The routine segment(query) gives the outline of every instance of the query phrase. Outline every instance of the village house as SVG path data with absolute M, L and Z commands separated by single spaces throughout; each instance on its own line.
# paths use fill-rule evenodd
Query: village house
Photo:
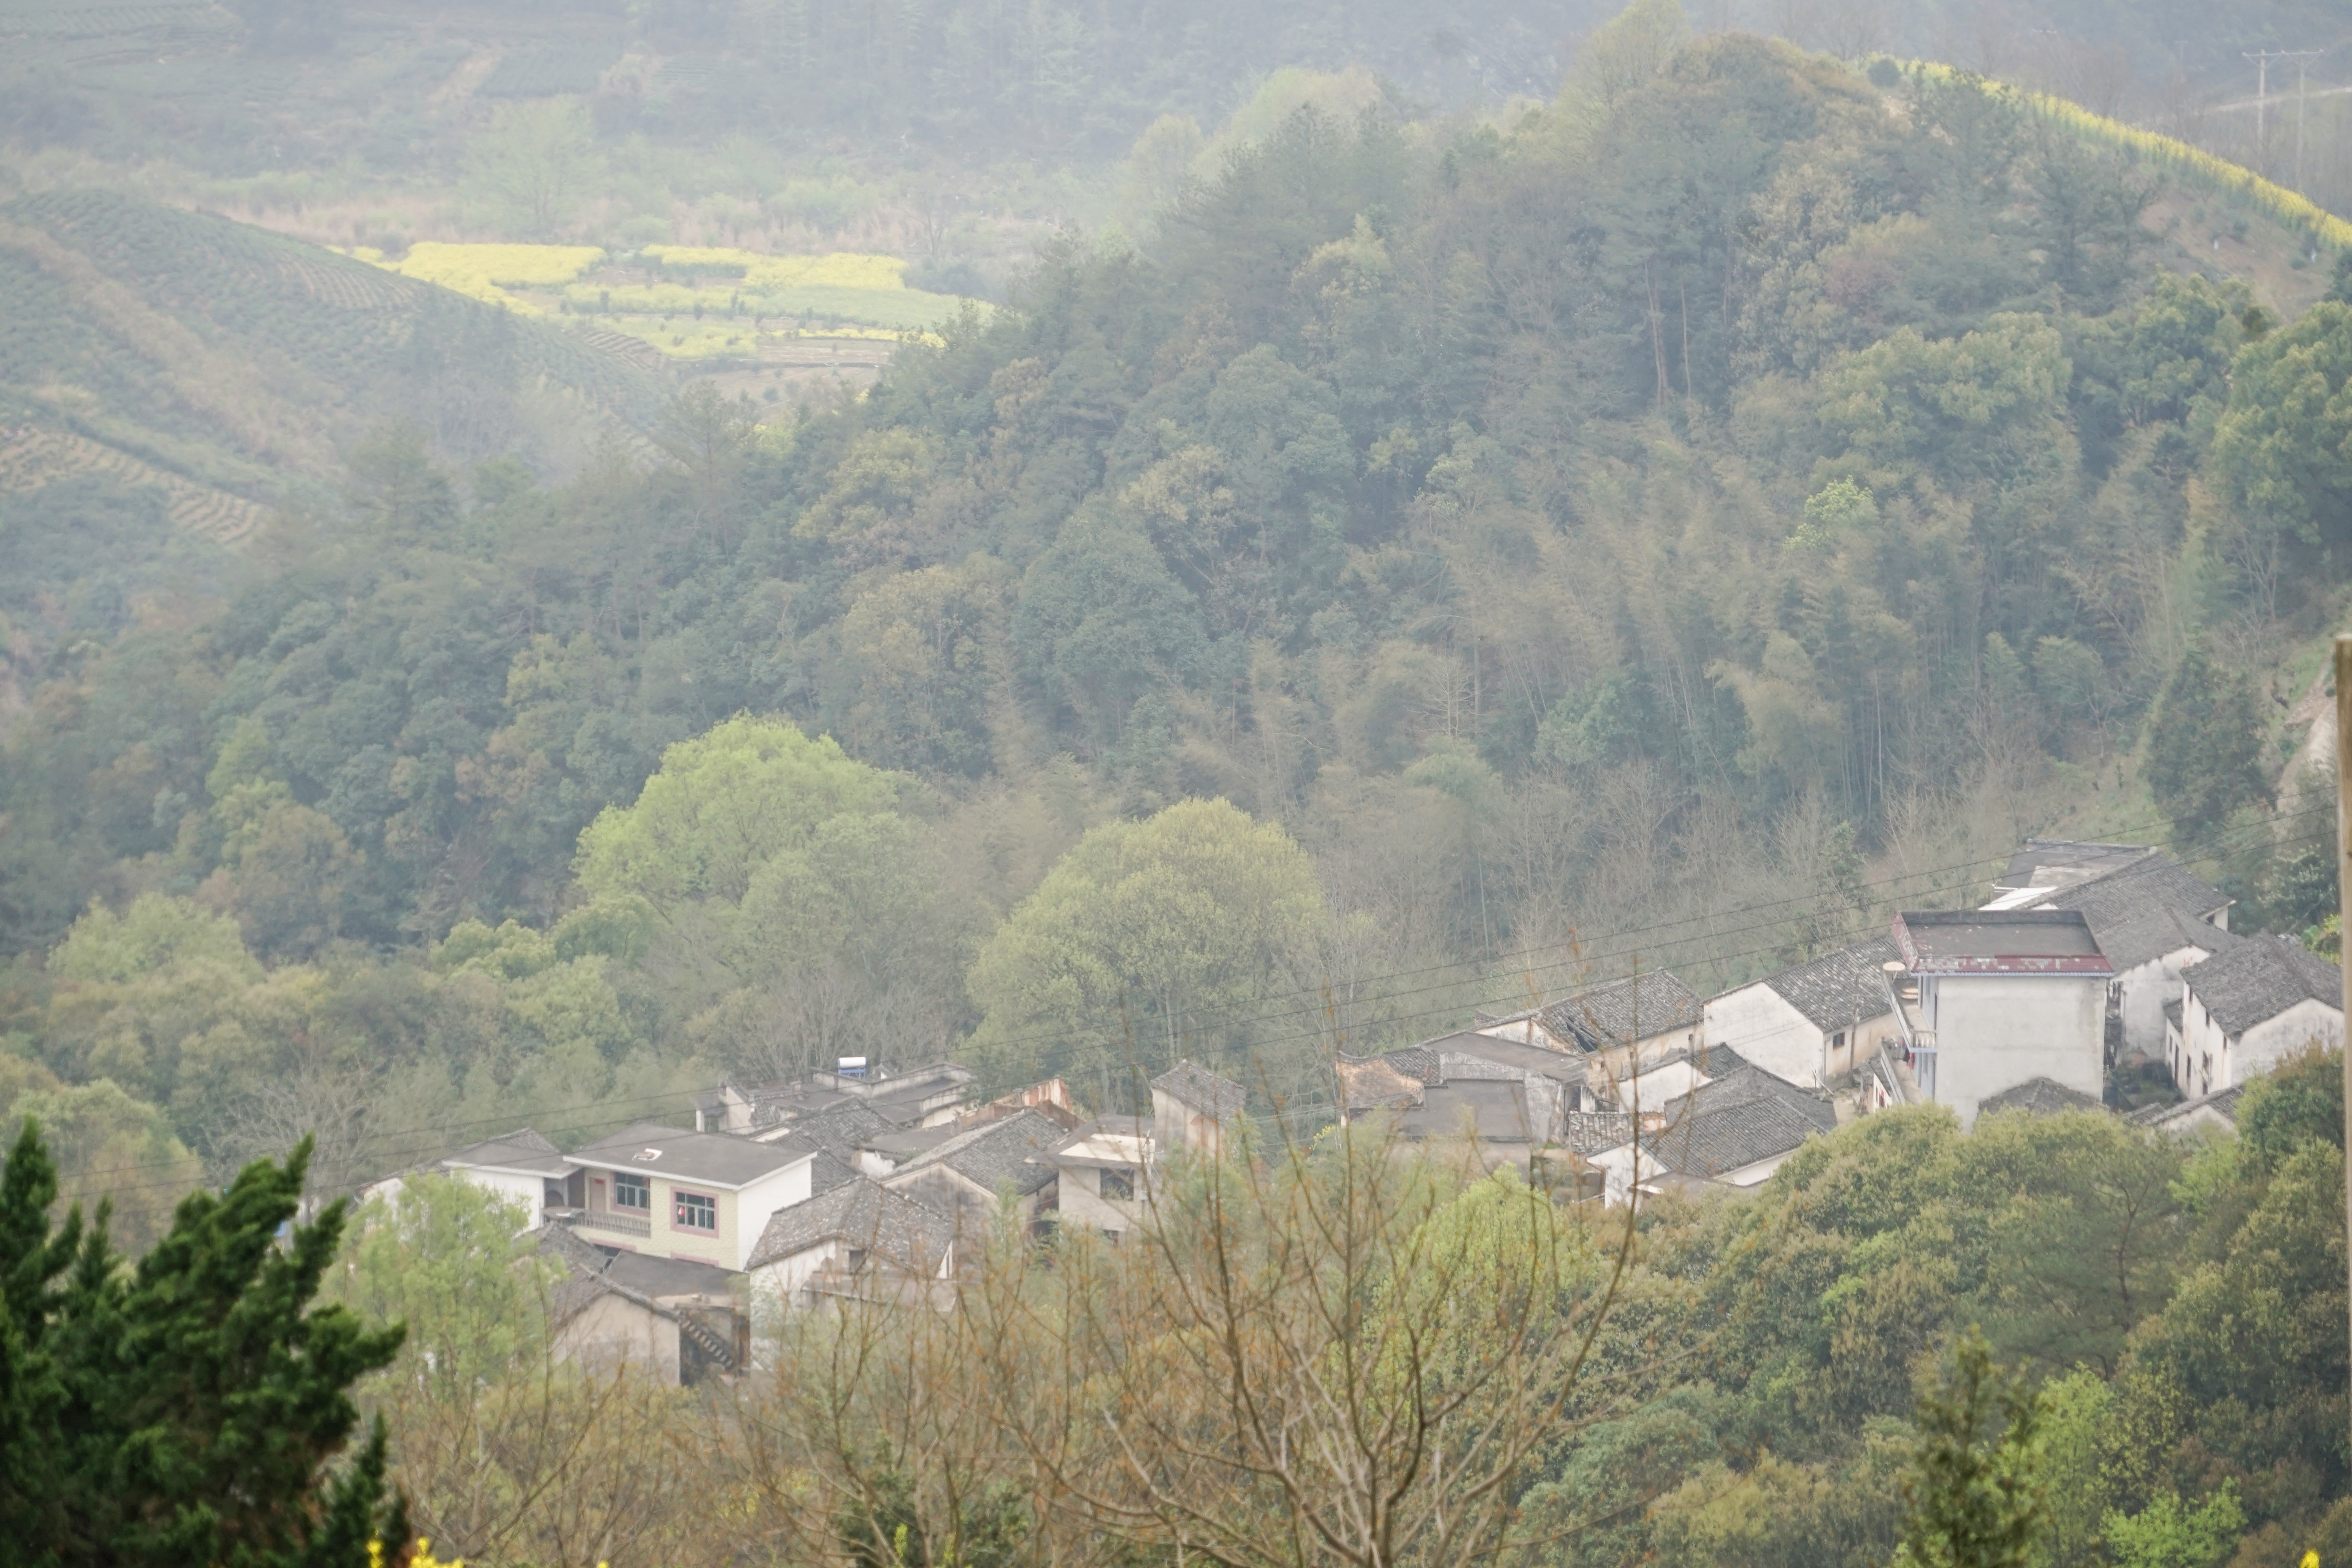
M 692 1386 L 712 1378 L 732 1377 L 748 1364 L 750 1323 L 740 1291 L 740 1277 L 724 1268 L 597 1247 L 556 1224 L 541 1231 L 541 1251 L 564 1270 L 550 1298 L 551 1351 L 559 1361 L 598 1364 L 624 1359 L 650 1366 L 671 1384 Z
M 1882 968 L 1896 957 L 1892 941 L 1882 939 L 1830 952 L 1707 999 L 1703 1005 L 1702 1037 L 1709 1046 L 1727 1047 L 1746 1060 L 1793 1083 L 1817 1087 L 1845 1078 L 1901 1034 Z
M 807 1202 L 772 1215 L 746 1264 L 754 1300 L 784 1307 L 806 1307 L 829 1300 L 850 1299 L 907 1302 L 934 1300 L 953 1278 L 956 1262 L 955 1235 L 949 1216 L 845 1167 L 844 1177 Z
M 1981 1101 L 2038 1077 L 2095 1098 L 2105 1089 L 2106 995 L 2113 971 L 2079 910 L 1906 911 L 1895 918 L 1892 934 L 1897 956 L 1885 969 L 1908 1065 L 1923 1099 L 1953 1108 L 1964 1127 L 1973 1126 Z
M 2239 1102 L 2246 1086 L 2238 1084 L 2170 1105 L 2146 1107 L 2127 1114 L 2126 1121 L 2156 1131 L 2179 1135 L 2234 1131 Z
M 468 1146 L 423 1167 L 380 1179 L 360 1188 L 357 1196 L 362 1201 L 376 1195 L 395 1202 L 407 1177 L 427 1173 L 457 1175 L 520 1204 L 526 1215 L 520 1230 L 538 1230 L 552 1216 L 561 1216 L 584 1201 L 578 1172 L 547 1138 L 529 1127 Z
M 2114 970 L 2109 1004 L 2117 1020 L 2116 1058 L 2161 1059 L 2165 1051 L 2163 1005 L 2179 995 L 2182 971 L 2240 940 L 2227 931 L 2231 900 L 2161 850 L 2151 847 L 2028 840 L 1987 910 L 2072 910 L 2081 912 Z
M 641 1122 L 573 1151 L 569 1161 L 583 1172 L 583 1203 L 570 1221 L 583 1238 L 602 1246 L 742 1270 L 770 1215 L 813 1196 L 813 1167 L 821 1151 L 814 1143 L 790 1138 L 770 1142 Z
M 1246 1094 L 1241 1085 L 1183 1059 L 1176 1068 L 1150 1081 L 1154 1141 L 1162 1159 L 1180 1149 L 1213 1158 L 1218 1156 L 1246 1107 Z
M 2283 1058 L 2314 1044 L 2333 1049 L 2344 1041 L 2339 967 L 2285 936 L 2249 938 L 2185 972 L 2178 1014 L 2168 1014 L 2164 1056 L 2176 1084 L 2185 1095 L 2202 1097 L 2240 1086 L 2270 1070 Z
M 1093 1121 L 1069 1132 L 1052 1155 L 1058 1171 L 1057 1198 L 1059 1220 L 1063 1226 L 1092 1230 L 1116 1242 L 1138 1227 L 1150 1203 L 1155 1154 L 1153 1122 L 1143 1118 L 1112 1117 Z
M 755 1135 L 791 1125 L 806 1115 L 849 1102 L 863 1103 L 897 1128 L 926 1127 L 951 1122 L 962 1110 L 976 1072 L 957 1063 L 940 1061 L 898 1070 L 847 1064 L 803 1078 L 743 1083 L 731 1079 L 696 1100 L 697 1131 Z
M 1835 1108 L 1820 1089 L 1794 1083 L 1744 1062 L 1731 1067 L 1723 1076 L 1663 1105 L 1655 1121 L 1644 1116 L 1638 1134 L 1590 1157 L 1603 1174 L 1607 1202 L 1627 1203 L 1637 1185 L 1650 1190 L 1662 1176 L 1679 1177 L 1686 1189 L 1695 1183 L 1741 1190 L 1761 1184 L 1811 1138 L 1835 1129 Z
M 1673 1057 L 1688 1058 L 1699 1046 L 1704 1006 L 1696 994 L 1670 972 L 1654 971 L 1594 986 L 1528 1012 L 1499 1017 L 1478 1017 L 1473 1031 L 1496 1038 L 1584 1058 L 1595 1065 L 1589 1080 L 1596 1100 L 1611 1098 L 1612 1088 Z
M 952 1236 L 967 1241 L 978 1238 L 1003 1206 L 1023 1224 L 1033 1226 L 1055 1210 L 1057 1194 L 1055 1152 L 1066 1131 L 1055 1120 L 1025 1108 L 1010 1116 L 966 1129 L 911 1158 L 881 1180 L 883 1184 L 949 1217 Z

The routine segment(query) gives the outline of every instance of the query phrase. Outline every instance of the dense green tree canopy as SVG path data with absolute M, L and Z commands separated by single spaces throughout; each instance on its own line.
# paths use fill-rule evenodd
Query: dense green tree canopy
M 1144 821 L 1096 827 L 1055 866 L 1036 892 L 1013 911 L 980 953 L 971 975 L 972 994 L 985 1014 L 973 1048 L 1001 1072 L 1018 1060 L 1117 1092 L 1190 1055 L 1250 1078 L 1249 1048 L 1263 1032 L 1289 1044 L 1312 1028 L 1312 1007 L 1264 1008 L 1264 998 L 1286 991 L 1318 934 L 1324 909 L 1310 862 L 1287 835 L 1220 801 L 1183 801 Z M 1271 1024 L 1252 1016 L 1262 1009 L 1278 1015 Z

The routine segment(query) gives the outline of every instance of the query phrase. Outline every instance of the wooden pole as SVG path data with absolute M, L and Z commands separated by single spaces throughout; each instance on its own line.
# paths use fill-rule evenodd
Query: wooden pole
M 2343 975 L 2340 998 L 2347 1020 L 2352 1020 L 2352 635 L 2338 634 L 2334 643 L 2337 763 L 2339 910 L 2338 955 Z M 2344 1051 L 2347 1238 L 2352 1238 L 2352 1033 L 2347 1033 Z

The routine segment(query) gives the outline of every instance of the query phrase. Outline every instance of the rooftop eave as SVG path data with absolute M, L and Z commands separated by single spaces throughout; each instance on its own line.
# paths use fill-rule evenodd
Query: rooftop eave
M 1920 976 L 1944 976 L 2000 974 L 2034 976 L 2113 976 L 2112 963 L 2103 954 L 2053 955 L 2013 954 L 1957 956 L 1940 959 L 1921 959 L 1915 951 L 1905 955 L 1909 973 Z

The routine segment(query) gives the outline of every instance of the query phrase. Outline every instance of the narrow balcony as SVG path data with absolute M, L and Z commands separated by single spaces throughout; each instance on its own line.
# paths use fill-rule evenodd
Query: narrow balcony
M 577 1230 L 600 1230 L 641 1237 L 650 1237 L 650 1215 L 607 1210 L 577 1211 L 572 1222 Z

